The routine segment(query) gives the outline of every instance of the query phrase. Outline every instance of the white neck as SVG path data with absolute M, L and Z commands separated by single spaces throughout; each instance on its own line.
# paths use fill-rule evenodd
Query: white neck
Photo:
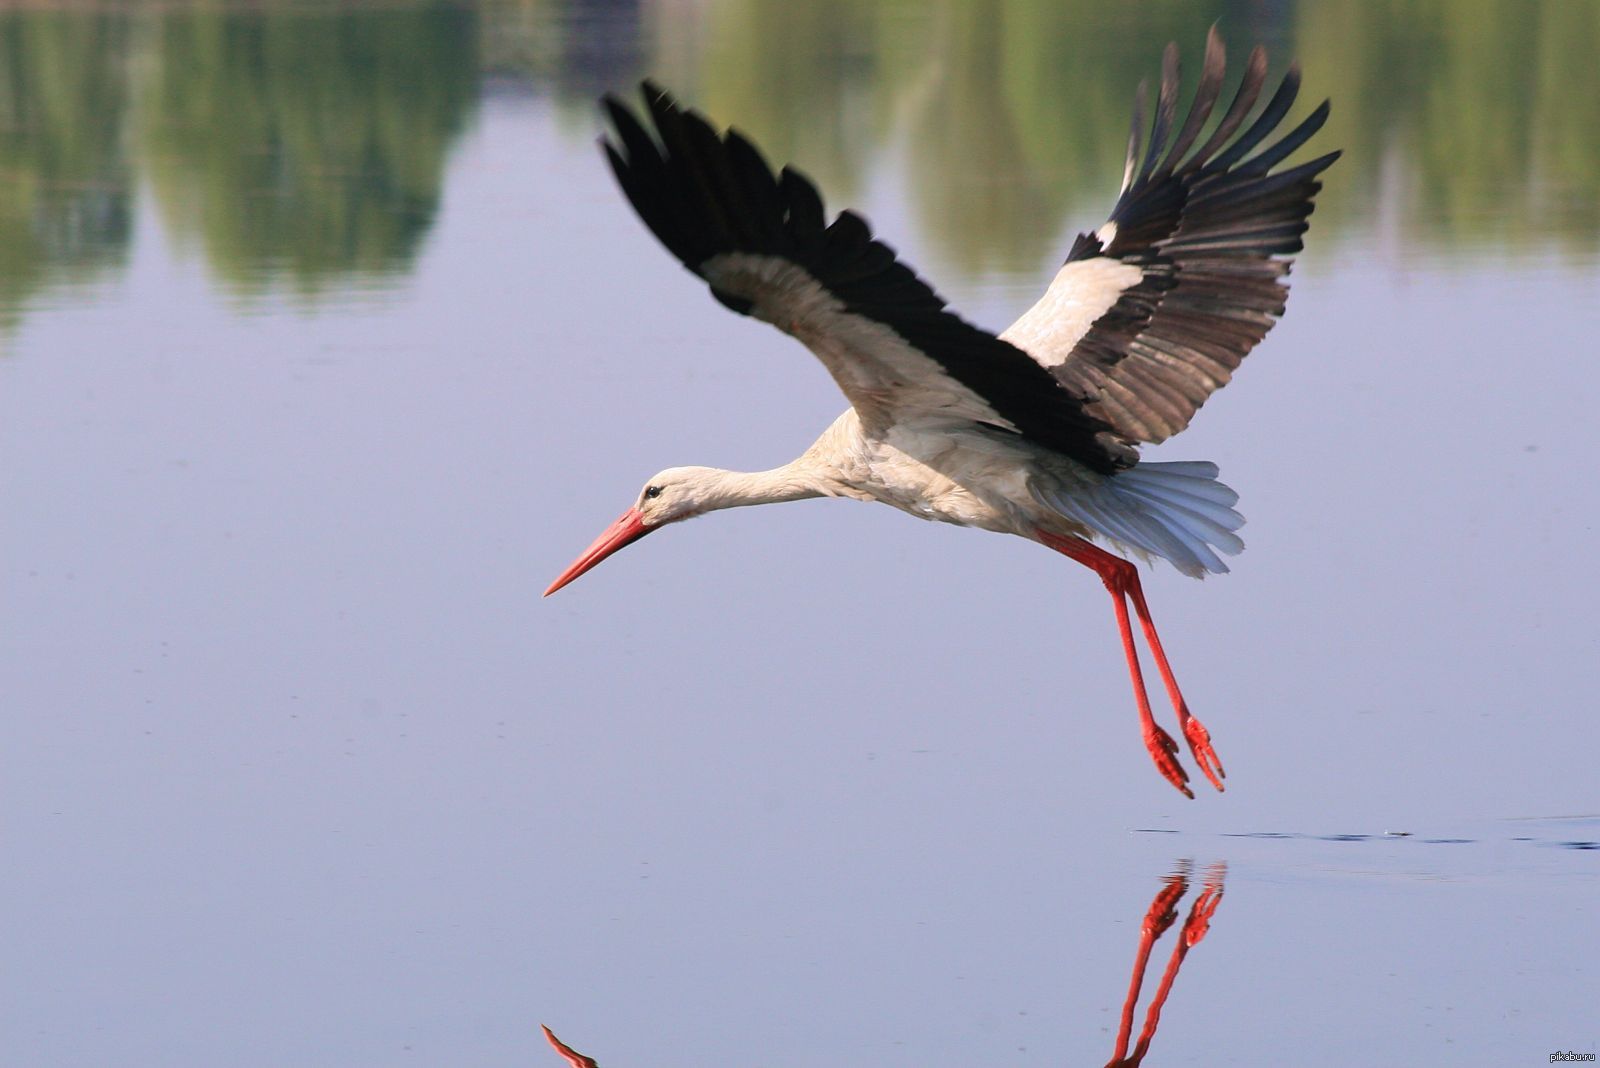
M 701 512 L 752 505 L 792 501 L 828 495 L 821 480 L 804 457 L 776 469 L 759 472 L 738 472 L 707 468 L 696 489 Z

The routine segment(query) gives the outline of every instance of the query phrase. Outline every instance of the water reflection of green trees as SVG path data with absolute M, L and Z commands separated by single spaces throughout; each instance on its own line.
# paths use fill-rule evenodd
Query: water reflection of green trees
M 723 0 L 704 24 L 680 25 L 662 20 L 655 54 L 664 78 L 711 115 L 755 134 L 774 163 L 793 160 L 820 182 L 836 207 L 856 196 L 877 152 L 888 143 L 905 148 L 905 192 L 946 258 L 969 273 L 1031 269 L 1055 250 L 1068 215 L 1107 209 L 1120 179 L 1133 86 L 1151 71 L 1167 40 L 1199 45 L 1217 17 L 1243 53 L 1252 41 L 1279 37 L 1283 19 L 1262 18 L 1250 2 L 1200 6 L 1181 0 L 1108 5 L 1088 0 L 929 2 L 890 0 L 867 4 L 835 0 L 801 5 L 772 0 Z
M 1202 5 L 1172 0 L 1107 5 L 1096 0 L 846 3 L 808 5 L 803 17 L 779 0 L 728 0 L 715 6 L 712 26 L 698 28 L 696 63 L 686 63 L 682 46 L 663 50 L 688 72 L 707 109 L 756 131 L 778 159 L 798 158 L 846 196 L 859 187 L 872 152 L 887 139 L 904 142 L 910 167 L 904 189 L 945 256 L 970 272 L 1026 268 L 1048 254 L 1067 220 L 1088 223 L 1107 206 L 1120 177 L 1132 87 L 1154 72 L 1163 43 L 1177 39 L 1195 62 L 1208 23 L 1217 18 L 1236 58 L 1258 39 L 1268 44 L 1279 66 L 1292 54 L 1307 70 L 1301 114 L 1324 96 L 1335 99 L 1334 117 L 1320 143 L 1349 150 L 1322 199 L 1321 220 L 1332 237 L 1391 224 L 1399 238 L 1426 247 L 1493 246 L 1494 250 L 1561 246 L 1592 255 L 1600 240 L 1600 4 L 1554 0 L 1400 0 L 1385 4 L 1348 0 L 1276 5 L 1245 3 Z
M 367 8 L 337 4 L 166 4 L 0 11 L 0 330 L 45 286 L 90 280 L 123 263 L 132 235 L 137 180 L 144 180 L 170 231 L 203 249 L 210 269 L 241 293 L 286 286 L 306 295 L 350 279 L 405 272 L 437 210 L 448 146 L 478 103 L 480 31 L 472 8 L 441 2 Z
M 1329 215 L 1369 217 L 1382 180 L 1390 211 L 1408 240 L 1449 247 L 1543 248 L 1552 244 L 1588 254 L 1600 247 L 1600 3 L 1558 1 L 1534 4 L 1518 0 L 1403 0 L 1381 5 L 1344 0 L 1301 4 L 1295 41 L 1313 89 L 1336 100 L 1328 138 L 1349 147 L 1353 173 L 1330 188 Z
M 906 170 L 890 177 L 947 259 L 970 274 L 1032 268 L 1053 254 L 1067 224 L 1094 225 L 1119 181 L 1130 91 L 1172 39 L 1194 60 L 1208 24 L 1218 18 L 1236 58 L 1256 39 L 1305 63 L 1307 101 L 1333 97 L 1334 117 L 1320 142 L 1347 148 L 1319 209 L 1327 246 L 1383 226 L 1385 239 L 1433 249 L 1547 249 L 1594 255 L 1600 235 L 1600 4 L 1570 0 L 1319 0 L 1301 3 L 1061 0 L 816 0 L 719 0 L 694 6 L 635 0 L 392 0 L 367 5 L 322 0 L 167 3 L 0 10 L 0 323 L 42 286 L 100 277 L 124 262 L 141 181 L 170 229 L 203 252 L 208 266 L 238 292 L 287 285 L 302 293 L 408 270 L 436 212 L 449 147 L 484 91 L 510 82 L 556 98 L 568 130 L 587 139 L 597 127 L 594 94 L 652 72 L 714 115 L 752 131 L 776 162 L 795 160 L 823 183 L 836 207 L 857 198 L 879 159 L 902 159 Z
M 257 10 L 182 8 L 157 15 L 150 28 L 158 61 L 141 95 L 139 142 L 153 190 L 171 231 L 203 244 L 212 269 L 241 291 L 254 291 L 287 279 L 307 294 L 347 275 L 372 276 L 406 270 L 438 207 L 447 148 L 477 100 L 477 33 L 470 11 L 441 3 L 417 8 L 265 14 Z
M 28 19 L 0 18 L 0 330 L 10 326 L 25 298 L 58 281 L 88 281 L 123 262 L 130 232 L 131 177 L 120 134 L 127 109 L 126 59 L 128 48 L 127 20 L 103 15 L 77 16 L 49 12 Z

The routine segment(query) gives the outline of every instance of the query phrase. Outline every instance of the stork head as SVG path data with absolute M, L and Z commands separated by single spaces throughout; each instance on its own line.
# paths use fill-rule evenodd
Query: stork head
M 549 586 L 544 595 L 548 596 L 595 566 L 607 557 L 664 525 L 736 503 L 721 488 L 727 472 L 705 467 L 681 467 L 664 470 L 648 480 L 632 506 L 591 544 L 588 549 Z

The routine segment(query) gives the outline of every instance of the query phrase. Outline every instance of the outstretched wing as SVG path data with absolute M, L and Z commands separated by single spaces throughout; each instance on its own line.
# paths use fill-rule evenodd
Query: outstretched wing
M 720 134 L 700 114 L 681 109 L 667 93 L 647 81 L 642 88 L 654 137 L 627 107 L 611 96 L 604 100 L 618 137 L 603 146 L 624 192 L 650 230 L 731 309 L 769 322 L 802 341 L 820 358 L 869 429 L 904 423 L 979 423 L 1018 434 L 1105 473 L 1134 463 L 1137 455 L 1104 420 L 1084 408 L 1094 399 L 1084 388 L 1054 373 L 1027 353 L 962 319 L 852 212 L 844 211 L 828 224 L 819 194 L 811 182 L 790 167 L 775 176 L 755 147 L 735 130 Z
M 1211 393 L 1225 385 L 1241 361 L 1284 312 L 1290 259 L 1301 248 L 1322 171 L 1341 155 L 1336 151 L 1275 174 L 1271 170 L 1323 126 L 1330 106 L 1325 102 L 1281 138 L 1245 161 L 1244 156 L 1275 132 L 1297 95 L 1301 76 L 1294 65 L 1250 126 L 1239 134 L 1266 81 L 1266 57 L 1260 46 L 1253 50 L 1233 102 L 1204 143 L 1191 153 L 1220 95 L 1225 67 L 1224 47 L 1214 27 L 1208 38 L 1202 74 L 1188 115 L 1174 138 L 1179 78 L 1176 45 L 1167 46 L 1151 136 L 1140 154 L 1145 88 L 1140 86 L 1122 193 L 1105 227 L 1077 238 L 1061 271 L 1039 303 L 999 336 L 1026 350 L 1071 392 L 1089 397 L 1086 412 L 1110 424 L 1125 443 L 1159 442 L 1182 430 Z

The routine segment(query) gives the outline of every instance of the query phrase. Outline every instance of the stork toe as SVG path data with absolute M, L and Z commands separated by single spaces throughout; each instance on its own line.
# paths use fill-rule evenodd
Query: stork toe
M 1193 800 L 1194 794 L 1188 785 L 1189 775 L 1177 759 L 1178 748 L 1171 735 L 1162 728 L 1152 723 L 1143 733 L 1144 743 L 1159 771 L 1171 784 L 1186 796 Z
M 1191 715 L 1182 726 L 1191 752 L 1201 770 L 1214 787 L 1219 791 L 1225 791 L 1222 779 L 1226 777 L 1223 767 L 1212 745 L 1208 731 L 1200 721 Z

